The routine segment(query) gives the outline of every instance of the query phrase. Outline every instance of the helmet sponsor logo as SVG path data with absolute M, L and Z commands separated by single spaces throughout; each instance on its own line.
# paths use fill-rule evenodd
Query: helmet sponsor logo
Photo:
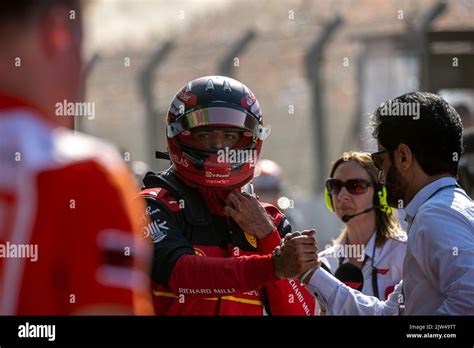
M 170 156 L 171 159 L 173 163 L 180 165 L 184 167 L 188 167 L 189 165 L 187 159 L 181 157 L 175 154 L 171 153 Z
M 248 90 L 246 96 L 241 99 L 241 105 L 246 109 L 250 111 L 258 117 L 259 117 L 259 122 L 261 117 L 261 112 L 258 101 L 252 91 Z
M 209 185 L 228 185 L 230 182 L 230 180 L 226 179 L 205 179 L 205 183 Z
M 177 98 L 183 102 L 184 102 L 187 107 L 191 107 L 196 105 L 197 101 L 197 96 L 191 92 L 191 91 L 188 84 L 177 94 Z
M 229 173 L 225 174 L 214 173 L 210 171 L 206 171 L 206 177 L 209 178 L 227 178 L 229 177 Z
M 185 107 L 184 103 L 179 100 L 180 99 L 175 98 L 170 106 L 169 110 L 169 114 L 170 113 L 176 117 L 184 113 Z
M 168 112 L 175 117 L 184 114 L 186 110 L 196 105 L 197 103 L 197 96 L 191 92 L 190 86 L 189 84 L 182 88 L 182 89 L 176 96 L 173 100 L 169 108 Z
M 248 92 L 244 98 L 242 98 L 241 102 L 242 106 L 248 109 L 256 102 L 256 98 L 254 94 L 249 90 L 248 91 Z

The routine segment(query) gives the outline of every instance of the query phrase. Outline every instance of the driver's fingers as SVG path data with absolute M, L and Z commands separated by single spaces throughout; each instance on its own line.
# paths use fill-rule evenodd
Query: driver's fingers
M 229 203 L 233 205 L 235 210 L 240 210 L 240 206 L 241 204 L 239 200 L 233 192 L 231 192 L 228 196 L 226 200 L 226 203 Z

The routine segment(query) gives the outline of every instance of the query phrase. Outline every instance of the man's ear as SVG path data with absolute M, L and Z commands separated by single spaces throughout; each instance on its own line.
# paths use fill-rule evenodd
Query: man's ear
M 399 169 L 402 171 L 406 171 L 412 166 L 414 159 L 414 157 L 412 151 L 406 144 L 400 143 L 395 153 L 395 159 L 398 164 Z

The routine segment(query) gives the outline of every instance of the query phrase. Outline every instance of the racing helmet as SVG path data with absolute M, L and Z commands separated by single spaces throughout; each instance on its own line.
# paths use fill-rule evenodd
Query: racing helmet
M 174 172 L 186 182 L 194 186 L 209 188 L 224 188 L 229 189 L 243 186 L 252 179 L 263 141 L 269 134 L 271 128 L 263 126 L 262 116 L 258 101 L 250 89 L 239 81 L 223 76 L 207 76 L 190 81 L 177 93 L 170 104 L 167 116 L 167 134 L 168 150 Z M 234 140 L 230 146 L 226 146 L 203 144 L 198 134 L 212 134 L 219 131 L 223 134 L 231 134 Z

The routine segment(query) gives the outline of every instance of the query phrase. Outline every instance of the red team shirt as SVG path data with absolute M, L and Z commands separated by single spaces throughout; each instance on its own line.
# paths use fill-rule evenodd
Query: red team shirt
M 97 139 L 59 127 L 36 109 L 14 98 L 0 96 L 0 315 L 65 315 L 84 311 L 97 305 L 110 305 L 122 307 L 131 313 L 142 314 L 150 313 L 147 269 L 149 252 L 138 236 L 138 221 L 144 208 L 137 202 L 129 202 L 128 197 L 134 196 L 132 179 L 118 154 L 112 146 Z

